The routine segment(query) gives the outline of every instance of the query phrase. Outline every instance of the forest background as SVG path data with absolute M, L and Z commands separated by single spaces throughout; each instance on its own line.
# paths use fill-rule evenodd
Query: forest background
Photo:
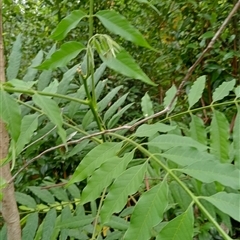
M 239 99 L 240 95 L 240 16 L 237 5 L 240 1 L 194 1 L 147 0 L 85 1 L 61 1 L 55 0 L 31 1 L 16 1 L 4 0 L 2 11 L 3 35 L 7 83 L 1 84 L 1 118 L 5 123 L 11 139 L 8 153 L 4 160 L 4 164 L 11 161 L 12 175 L 7 181 L 14 182 L 15 190 L 14 194 L 18 207 L 14 220 L 20 228 L 16 236 L 6 216 L 1 219 L 1 239 L 36 239 L 184 239 L 238 239 L 240 215 L 239 209 L 240 129 Z M 2 179 L 2 189 L 7 185 Z M 229 15 L 234 7 L 236 11 Z

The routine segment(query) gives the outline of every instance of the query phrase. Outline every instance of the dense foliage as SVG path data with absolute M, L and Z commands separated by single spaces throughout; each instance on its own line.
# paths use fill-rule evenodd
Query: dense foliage
M 239 237 L 239 223 L 240 128 L 239 43 L 239 13 L 235 14 L 223 33 L 179 91 L 178 87 L 187 72 L 207 46 L 233 7 L 232 1 L 144 1 L 74 1 L 31 1 L 14 3 L 6 0 L 4 7 L 5 47 L 8 62 L 6 72 L 8 83 L 1 84 L 0 99 L 0 117 L 6 122 L 11 139 L 11 145 L 6 162 L 12 161 L 13 180 L 16 188 L 16 198 L 21 216 L 22 239 L 137 239 L 141 240 L 154 239 L 204 240 L 209 239 L 235 239 Z M 6 225 L 2 222 L 0 236 L 6 240 Z

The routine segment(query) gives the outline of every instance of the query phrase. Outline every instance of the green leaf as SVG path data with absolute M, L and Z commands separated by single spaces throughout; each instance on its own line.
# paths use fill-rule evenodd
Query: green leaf
M 113 216 L 115 215 L 111 216 L 111 217 L 108 223 L 104 224 L 107 226 L 108 226 L 113 229 L 117 229 L 122 231 L 126 231 L 127 230 L 129 226 L 129 222 L 128 222 L 125 220 L 117 216 Z
M 172 220 L 167 223 L 163 228 L 160 233 L 157 237 L 156 240 L 191 240 L 193 239 L 194 231 L 194 219 L 192 207 L 191 205 L 186 211 Z
M 107 240 L 117 240 L 122 239 L 124 232 L 122 231 L 117 231 L 111 232 L 109 231 L 106 238 L 104 239 Z
M 51 236 L 50 240 L 54 240 L 58 239 L 59 233 L 60 233 L 60 229 L 55 227 L 54 228 L 54 229 L 51 235 Z M 60 222 L 61 218 L 60 214 L 56 219 L 55 224 L 55 226 Z
M 152 228 L 163 220 L 163 215 L 166 210 L 168 206 L 168 186 L 165 179 L 162 183 L 155 186 L 151 189 L 143 194 L 140 198 L 135 207 L 130 221 L 130 225 L 128 229 L 125 234 L 124 239 L 129 240 L 135 239 L 142 240 L 150 239 L 152 235 Z
M 157 133 L 157 132 L 161 132 L 165 133 L 175 129 L 177 127 L 175 126 L 171 126 L 166 124 L 160 123 L 154 123 L 156 124 L 147 125 L 149 124 L 144 124 L 139 127 L 134 135 L 138 137 L 150 137 Z
M 128 195 L 130 195 L 136 192 L 140 186 L 142 182 L 147 168 L 147 164 L 146 163 L 141 165 L 132 167 L 128 169 L 119 176 L 114 182 L 111 186 L 105 200 L 100 214 L 102 223 L 104 223 L 108 222 L 112 214 L 116 212 L 120 212 L 126 203 L 127 201 Z
M 40 91 L 47 87 L 51 79 L 52 75 L 52 71 L 50 70 L 44 70 L 40 75 L 38 79 L 38 82 L 37 89 Z M 46 57 L 46 59 L 49 59 L 51 56 L 56 50 L 56 45 L 55 43 L 48 53 Z
M 210 151 L 217 157 L 218 157 L 221 162 L 228 162 L 229 160 L 229 150 L 230 146 L 229 137 L 229 124 L 225 114 L 215 110 L 213 112 L 213 116 L 210 128 Z
M 236 98 L 240 98 L 240 86 L 239 86 L 234 89 L 234 90 L 236 97 Z
M 208 197 L 200 197 L 208 201 L 214 205 L 216 207 L 223 212 L 227 214 L 234 219 L 239 222 L 240 222 L 240 213 L 239 208 L 240 198 L 240 194 L 221 192 L 220 192 Z
M 179 169 L 177 170 L 185 173 L 201 181 L 206 183 L 210 183 L 216 181 L 220 183 L 224 186 L 228 186 L 234 189 L 240 189 L 240 181 L 239 183 L 240 170 L 235 167 L 234 165 L 226 163 L 219 163 L 215 161 L 209 161 L 206 163 L 205 161 L 197 162 L 191 165 L 190 165 L 183 169 Z
M 176 93 L 177 93 L 177 89 L 175 85 L 171 85 L 173 86 L 166 92 L 166 96 L 165 96 L 163 104 L 165 109 L 167 107 L 168 107 Z M 175 108 L 177 101 L 177 97 L 175 101 L 174 101 L 170 110 L 168 113 L 169 113 Z
M 55 200 L 51 193 L 47 190 L 45 189 L 41 189 L 41 187 L 36 187 L 32 186 L 27 188 L 29 189 L 39 198 L 43 201 L 50 204 L 54 204 L 55 202 Z
M 42 90 L 42 92 L 49 93 L 53 93 L 53 94 L 57 92 L 58 87 L 60 84 L 57 79 L 54 79 L 47 87 Z
M 38 69 L 37 71 L 36 66 L 37 66 L 42 62 L 43 58 L 43 52 L 41 49 L 33 60 L 31 65 L 29 66 L 26 74 L 23 78 L 24 81 L 33 81 L 35 79 L 37 72 L 38 74 Z
M 34 240 L 42 240 L 42 237 L 41 239 L 42 235 L 42 231 L 44 222 L 44 220 L 39 226 L 36 233 Z
M 118 13 L 112 10 L 101 10 L 96 13 L 95 16 L 98 17 L 102 24 L 111 32 L 122 37 L 127 40 L 144 47 L 151 48 L 150 46 L 139 31 L 128 22 L 125 17 L 124 17 Z
M 105 57 L 101 55 L 100 56 L 103 62 L 111 69 L 121 74 L 134 79 L 138 79 L 144 82 L 153 86 L 156 86 L 156 84 L 151 81 L 147 75 L 143 72 L 139 66 L 131 56 L 126 51 L 122 49 L 121 51 L 116 54 L 116 57 Z
M 185 190 L 175 181 L 172 181 L 169 185 L 170 191 L 172 196 L 176 203 L 180 206 L 183 211 L 186 211 L 192 201 L 191 197 L 187 194 Z
M 200 77 L 193 83 L 193 84 L 189 92 L 188 97 L 189 109 L 196 103 L 197 103 L 200 98 L 201 98 L 204 88 L 205 88 L 206 77 L 205 75 Z
M 183 147 L 193 147 L 203 151 L 207 149 L 208 147 L 196 141 L 189 137 L 176 135 L 172 134 L 164 134 L 159 136 L 158 136 L 150 141 L 149 143 L 148 141 L 148 145 L 153 146 L 155 146 L 161 149 L 166 150 L 171 148 L 180 146 Z
M 79 64 L 77 64 L 66 72 L 64 73 L 63 77 L 60 82 L 57 90 L 57 93 L 64 95 L 66 94 L 69 88 L 69 86 L 75 75 L 77 71 L 77 69 L 79 66 Z M 60 101 L 60 100 L 61 99 L 57 100 Z
M 79 228 L 87 225 L 91 223 L 94 219 L 94 217 L 93 217 L 89 215 L 87 216 L 74 216 L 70 218 L 66 219 L 63 219 L 65 220 L 61 222 L 55 227 L 63 229 L 68 228 L 72 229 L 77 228 Z
M 103 111 L 108 105 L 111 101 L 117 94 L 122 87 L 121 85 L 117 87 L 112 89 L 101 101 L 97 103 L 98 111 L 99 113 Z
M 206 152 L 203 152 L 195 148 L 187 146 L 181 147 L 182 146 L 174 147 L 173 147 L 160 155 L 182 166 L 186 166 L 190 165 L 199 161 L 208 161 L 210 160 L 215 161 L 213 160 L 217 161 L 217 159 L 212 155 Z M 208 162 L 204 163 L 207 164 L 207 163 Z
M 30 114 L 32 115 L 27 115 L 23 117 L 21 125 L 21 128 L 20 135 L 16 144 L 16 154 L 18 155 L 23 149 L 26 144 L 29 143 L 32 137 L 35 130 L 37 129 L 38 125 L 38 114 Z
M 76 11 L 72 11 L 69 15 L 62 19 L 56 28 L 53 32 L 50 37 L 55 40 L 63 40 L 71 30 L 75 28 L 82 19 L 87 16 L 83 11 L 79 10 L 74 10 Z
M 32 213 L 28 215 L 25 227 L 23 228 L 22 235 L 22 239 L 27 240 L 33 240 L 37 229 L 38 227 L 38 213 L 36 212 L 34 213 Z
M 16 40 L 13 45 L 11 53 L 9 57 L 8 64 L 8 66 L 6 70 L 7 79 L 8 81 L 17 77 L 19 70 L 21 62 L 22 53 L 21 52 L 22 42 L 21 35 L 19 34 L 16 39 Z
M 57 216 L 56 209 L 54 208 L 49 211 L 48 211 L 44 220 L 43 223 L 42 237 L 41 240 L 47 240 L 51 239 L 51 235 L 53 234 L 55 227 L 55 223 Z
M 33 99 L 34 103 L 39 106 L 50 120 L 53 123 L 57 126 L 58 133 L 64 143 L 66 140 L 66 133 L 64 129 L 62 127 L 63 121 L 62 114 L 60 110 L 60 109 L 55 101 L 47 97 L 36 94 L 35 94 L 32 99 Z
M 81 161 L 67 185 L 68 186 L 73 183 L 82 181 L 93 173 L 95 169 L 105 162 L 109 160 L 113 157 L 117 155 L 117 153 L 121 148 L 122 143 L 108 142 L 101 144 L 92 149 Z
M 118 177 L 126 168 L 129 162 L 132 160 L 133 156 L 133 152 L 125 154 L 122 158 L 117 157 L 117 156 L 113 157 L 109 160 L 101 165 L 92 175 L 89 180 L 86 186 L 83 190 L 81 200 L 81 204 L 92 201 L 99 197 L 104 188 L 109 186 L 113 180 L 113 179 Z
M 78 187 L 74 184 L 73 184 L 69 186 L 67 186 L 68 193 L 69 192 L 74 198 L 79 199 L 80 197 L 80 191 Z
M 203 120 L 199 117 L 195 115 L 191 114 L 190 130 L 190 134 L 191 138 L 205 145 L 207 145 L 207 135 L 204 124 Z
M 21 80 L 15 79 L 11 79 L 13 80 L 7 81 L 16 88 L 19 89 L 24 90 L 28 90 L 32 88 L 32 86 L 37 82 L 35 81 L 30 81 L 26 82 Z
M 35 209 L 37 206 L 35 201 L 34 198 L 33 198 L 30 196 L 26 194 L 18 192 L 15 192 L 15 197 L 17 202 L 22 205 L 27 206 L 27 207 Z
M 68 194 L 67 194 L 65 189 L 61 188 L 51 188 L 50 191 L 57 199 L 64 202 L 68 202 L 69 201 Z
M 234 155 L 235 159 L 234 160 L 235 165 L 240 169 L 240 107 L 238 107 L 237 117 L 236 115 L 233 131 L 233 141 Z
M 72 150 L 68 152 L 66 157 L 69 158 L 72 156 L 74 156 L 74 155 L 79 153 L 86 147 L 89 142 L 89 139 L 85 139 L 87 140 L 84 140 L 76 145 Z
M 225 97 L 228 96 L 230 91 L 232 91 L 236 82 L 236 80 L 234 79 L 232 80 L 227 82 L 223 82 L 218 88 L 216 88 L 213 94 L 213 99 L 212 104 L 217 101 L 221 100 Z
M 18 104 L 16 102 L 9 94 L 2 90 L 0 90 L 0 103 L 1 101 L 0 108 L 0 117 L 7 125 L 7 127 L 12 137 L 12 139 L 16 142 L 18 138 L 20 133 L 21 123 L 21 117 L 20 108 Z
M 127 96 L 128 96 L 128 93 L 126 93 L 126 94 L 120 97 L 116 102 L 111 105 L 109 109 L 108 109 L 104 115 L 104 122 L 106 122 L 118 109 L 125 101 Z
M 45 60 L 42 64 L 37 67 L 39 69 L 55 69 L 58 67 L 64 67 L 84 49 L 84 45 L 78 42 L 70 41 L 72 42 L 68 42 L 62 45 L 61 48 L 51 55 L 50 59 Z
M 117 124 L 119 120 L 122 116 L 133 104 L 134 103 L 131 103 L 129 104 L 124 107 L 113 116 L 109 121 L 107 125 L 107 126 L 109 129 L 113 127 Z
M 141 105 L 142 111 L 144 117 L 148 117 L 154 114 L 152 101 L 151 100 L 148 94 L 149 93 L 144 93 L 146 94 L 142 97 L 141 101 Z

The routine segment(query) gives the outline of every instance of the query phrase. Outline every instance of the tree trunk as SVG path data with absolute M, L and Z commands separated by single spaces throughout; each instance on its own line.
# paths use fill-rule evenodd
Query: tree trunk
M 21 231 L 19 214 L 14 194 L 14 184 L 12 183 L 6 186 L 3 190 L 2 211 L 2 215 L 6 223 L 7 229 L 7 240 L 21 240 Z M 4 159 L 7 156 L 9 144 L 9 137 L 6 128 L 4 124 L 0 118 L 0 160 Z M 3 38 L 2 33 L 2 0 L 0 0 L 0 82 L 5 82 L 4 56 Z M 1 167 L 2 163 L 0 161 L 0 177 L 6 181 L 6 182 L 11 179 L 10 162 Z M 0 103 L 1 105 L 1 98 Z

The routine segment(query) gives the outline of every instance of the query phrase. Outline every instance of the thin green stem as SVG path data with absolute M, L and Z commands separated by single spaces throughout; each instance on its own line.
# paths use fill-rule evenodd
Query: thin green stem
M 29 95 L 40 94 L 38 95 L 54 97 L 64 99 L 86 105 L 89 105 L 89 102 L 85 100 L 83 100 L 65 95 L 54 93 L 49 93 L 40 91 L 30 90 L 19 89 L 6 86 L 2 85 L 1 88 L 7 92 L 16 93 L 23 93 Z
M 201 111 L 205 109 L 213 108 L 213 107 L 215 108 L 220 106 L 236 104 L 237 106 L 240 102 L 240 100 L 234 99 L 236 100 L 225 102 L 215 104 L 202 107 L 196 108 L 191 110 L 191 108 L 189 111 L 189 109 L 183 112 L 178 113 L 174 115 L 168 116 L 165 118 L 159 121 L 163 122 L 167 120 L 182 116 L 183 115 L 185 115 L 189 113 L 193 113 L 199 111 Z
M 98 221 L 100 214 L 101 208 L 103 204 L 105 195 L 106 193 L 107 188 L 106 187 L 103 191 L 103 192 L 101 196 L 100 202 L 99 204 L 97 213 L 94 224 L 94 228 L 91 240 L 92 240 L 96 239 L 95 234 L 96 236 L 96 231 L 98 223 Z M 98 232 L 101 233 L 101 231 Z
M 93 35 L 93 14 L 94 0 L 90 0 L 89 3 L 89 40 Z
M 201 203 L 198 198 L 194 195 L 182 181 L 173 173 L 174 169 L 170 169 L 157 158 L 156 157 L 156 156 L 151 153 L 146 149 L 134 141 L 128 138 L 115 133 L 108 133 L 108 134 L 116 137 L 122 140 L 127 141 L 137 148 L 144 154 L 155 161 L 157 163 L 180 185 L 192 199 L 199 208 L 205 215 L 209 220 L 216 228 L 219 232 L 224 238 L 226 240 L 231 240 L 231 239 L 219 225 L 207 210 Z
M 93 102 L 92 95 L 90 93 L 87 83 L 87 79 L 83 79 L 84 88 L 88 99 L 90 110 L 91 108 L 92 113 L 97 124 L 99 129 L 99 131 L 103 131 L 104 129 L 103 127 L 97 111 L 97 103 Z M 105 140 L 105 135 L 104 134 L 102 135 L 104 142 Z M 91 84 L 94 85 L 94 83 Z

